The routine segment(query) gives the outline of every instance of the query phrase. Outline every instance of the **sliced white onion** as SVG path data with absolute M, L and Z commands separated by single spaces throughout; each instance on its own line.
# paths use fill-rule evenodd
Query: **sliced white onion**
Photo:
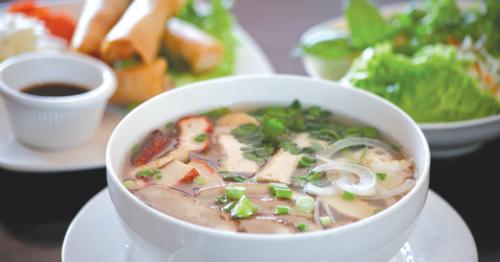
M 320 217 L 320 212 L 319 207 L 320 209 L 319 202 L 317 199 L 315 202 L 315 207 L 313 216 L 314 220 L 314 222 L 320 225 L 321 224 Z
M 333 217 L 333 212 L 332 212 L 330 207 L 327 203 L 323 202 L 321 202 L 323 206 L 323 208 L 324 208 L 327 215 L 332 218 L 333 223 L 336 223 L 337 222 L 334 216 Z
M 375 173 L 367 167 L 351 163 L 342 162 L 336 161 L 331 161 L 324 164 L 318 166 L 312 169 L 312 172 L 342 171 L 344 171 L 352 173 L 359 177 L 358 183 L 353 183 L 347 176 L 343 176 L 335 181 L 335 185 L 342 189 L 343 191 L 347 191 L 361 196 L 369 196 L 375 194 L 375 189 L 377 182 Z
M 361 196 L 360 198 L 368 200 L 375 200 L 388 198 L 396 196 L 406 192 L 410 190 L 414 187 L 416 183 L 415 179 L 407 179 L 399 186 L 391 190 L 387 190 L 378 194 L 371 196 Z
M 392 155 L 396 156 L 400 154 L 390 146 L 380 140 L 368 138 L 353 137 L 349 137 L 338 141 L 329 146 L 320 152 L 319 155 L 329 158 L 338 152 L 344 149 L 355 146 L 362 146 L 379 147 L 383 149 Z
M 334 184 L 324 187 L 317 186 L 311 183 L 307 183 L 303 188 L 304 192 L 314 195 L 321 196 L 330 196 L 339 193 L 339 192 L 338 188 L 333 185 Z

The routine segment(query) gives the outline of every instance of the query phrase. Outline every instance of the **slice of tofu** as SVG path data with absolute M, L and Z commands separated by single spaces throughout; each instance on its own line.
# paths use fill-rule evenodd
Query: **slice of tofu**
M 271 159 L 259 172 L 256 176 L 257 181 L 262 182 L 278 182 L 287 184 L 291 184 L 292 180 L 292 176 L 297 169 L 299 160 L 302 158 L 303 154 L 293 154 L 281 148 Z M 312 141 L 307 133 L 301 133 L 294 138 L 293 141 L 296 144 L 301 148 L 311 146 Z
M 168 187 L 172 187 L 178 184 L 183 182 L 183 179 L 189 178 L 191 181 L 195 177 L 199 175 L 198 171 L 192 166 L 184 163 L 178 160 L 174 160 L 169 163 L 160 169 L 162 174 L 161 179 L 155 180 L 155 184 L 162 185 Z M 191 182 L 190 180 L 185 182 Z
M 235 137 L 230 134 L 218 134 L 218 145 L 222 154 L 221 169 L 227 171 L 234 172 L 238 172 L 255 173 L 259 169 L 259 165 L 255 161 L 249 160 L 245 158 L 241 149 L 246 146 L 238 141 Z
M 195 168 L 198 172 L 200 176 L 204 178 L 206 182 L 202 185 L 200 186 L 204 187 L 221 184 L 224 184 L 224 181 L 221 176 L 219 176 L 214 168 L 209 164 L 205 161 L 198 159 L 191 159 L 191 161 L 187 164 Z
M 164 45 L 172 58 L 188 65 L 194 73 L 201 73 L 209 71 L 215 68 L 222 62 L 224 50 L 222 44 L 215 38 L 194 25 L 177 18 L 172 18 L 167 21 L 164 39 Z

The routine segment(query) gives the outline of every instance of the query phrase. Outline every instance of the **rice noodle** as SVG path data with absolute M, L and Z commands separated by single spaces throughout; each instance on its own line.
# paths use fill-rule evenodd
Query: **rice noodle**
M 406 192 L 410 190 L 414 187 L 416 183 L 415 179 L 406 179 L 401 185 L 391 190 L 387 190 L 378 194 L 371 196 L 360 196 L 361 199 L 372 200 L 384 199 L 387 198 L 396 196 Z
M 336 186 L 340 187 L 343 191 L 347 191 L 361 196 L 372 196 L 375 192 L 375 188 L 377 184 L 376 176 L 374 172 L 367 167 L 351 163 L 341 162 L 332 160 L 324 164 L 318 166 L 312 169 L 312 172 L 340 171 L 344 171 L 352 173 L 359 177 L 359 182 L 354 184 L 347 176 L 342 176 L 338 179 L 334 181 Z
M 351 147 L 358 146 L 362 146 L 379 147 L 383 149 L 392 155 L 396 156 L 400 154 L 390 146 L 380 140 L 368 138 L 351 137 L 349 138 L 341 139 L 326 148 L 319 153 L 319 155 L 328 158 L 332 157 L 333 155 L 342 150 Z

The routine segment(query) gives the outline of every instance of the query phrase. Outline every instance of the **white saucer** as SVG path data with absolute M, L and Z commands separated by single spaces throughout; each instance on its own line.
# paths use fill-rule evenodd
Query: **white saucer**
M 106 114 L 100 127 L 94 137 L 88 142 L 81 146 L 70 150 L 53 152 L 44 152 L 35 150 L 18 143 L 14 138 L 8 122 L 2 100 L 0 98 L 0 168 L 11 169 L 9 170 L 32 172 L 53 172 L 83 170 L 103 167 L 105 163 L 105 150 L 108 139 L 113 129 L 120 120 L 126 115 L 127 111 L 121 108 L 108 106 Z M 238 50 L 235 75 L 252 74 L 269 74 L 275 72 L 267 57 L 249 34 L 238 25 L 234 31 L 240 40 L 240 46 Z M 53 4 L 47 4 L 46 6 L 53 10 L 61 11 L 74 16 L 78 16 L 81 10 L 83 3 L 82 1 Z M 7 6 L 4 4 L 0 6 L 0 15 L 3 11 Z
M 118 217 L 110 200 L 108 191 L 105 189 L 92 198 L 79 212 L 70 225 L 65 236 L 62 249 L 62 262 L 85 262 L 89 261 L 98 262 L 125 262 L 148 261 L 147 256 L 134 246 L 134 242 L 127 236 L 121 227 Z M 421 219 L 409 241 L 390 262 L 440 262 L 444 261 L 463 262 L 478 262 L 478 257 L 474 240 L 467 226 L 455 210 L 444 200 L 434 192 L 430 191 Z M 174 262 L 200 261 L 187 252 L 182 253 L 187 253 L 189 257 L 183 254 L 167 261 Z

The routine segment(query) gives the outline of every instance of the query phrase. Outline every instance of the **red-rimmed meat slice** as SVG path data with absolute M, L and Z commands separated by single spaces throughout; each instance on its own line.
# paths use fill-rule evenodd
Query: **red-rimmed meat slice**
M 165 150 L 172 140 L 168 136 L 163 133 L 159 130 L 155 130 L 146 138 L 145 142 L 140 149 L 140 151 L 132 157 L 131 161 L 134 166 L 139 166 L 144 165 L 148 163 Z
M 202 152 L 208 149 L 210 142 L 210 138 L 212 131 L 212 123 L 206 116 L 189 116 L 181 119 L 177 122 L 176 127 L 179 134 L 177 140 L 178 140 L 177 147 L 164 156 L 153 161 L 142 167 L 147 167 L 160 168 L 173 160 L 178 160 L 184 162 L 189 161 L 189 152 Z M 136 172 L 139 170 L 135 170 L 132 172 Z

